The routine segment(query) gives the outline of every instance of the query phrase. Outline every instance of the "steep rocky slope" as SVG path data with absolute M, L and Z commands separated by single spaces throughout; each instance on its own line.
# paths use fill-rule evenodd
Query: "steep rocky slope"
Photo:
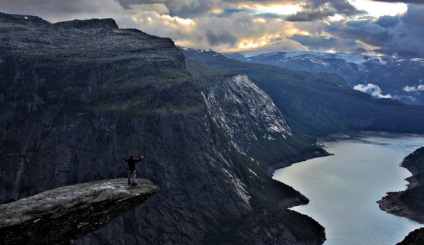
M 421 229 L 417 229 L 409 233 L 405 238 L 405 239 L 398 243 L 396 244 L 399 245 L 419 245 L 424 244 L 424 228 L 419 228 Z
M 263 166 L 268 166 L 269 172 L 273 172 L 276 166 L 286 166 L 291 163 L 309 158 L 328 155 L 326 151 L 315 146 L 308 141 L 296 130 L 292 130 L 287 121 L 286 117 L 267 94 L 254 83 L 250 77 L 244 74 L 231 72 L 202 65 L 187 58 L 186 63 L 188 69 L 199 83 L 209 111 L 215 124 L 229 137 L 232 145 L 238 152 L 252 157 Z
M 378 202 L 381 209 L 385 210 L 387 212 L 398 215 L 407 217 L 416 220 L 420 222 L 424 222 L 424 207 L 423 203 L 424 199 L 424 181 L 423 177 L 424 171 L 424 147 L 421 147 L 403 159 L 401 166 L 407 168 L 413 175 L 407 179 L 409 182 L 407 190 L 398 192 L 390 192 Z
M 378 202 L 380 208 L 386 212 L 416 220 L 420 222 L 424 222 L 424 207 L 423 203 L 424 199 L 424 147 L 421 147 L 406 157 L 400 166 L 407 168 L 413 175 L 407 179 L 409 183 L 407 190 L 398 192 L 390 192 Z M 424 241 L 424 229 L 420 228 L 410 233 L 401 244 L 422 244 Z
M 138 180 L 138 186 L 128 187 L 126 183 L 126 179 L 119 179 L 107 180 L 67 186 L 48 191 L 26 198 L 8 204 L 0 205 L 0 239 L 4 245 L 39 244 L 62 244 L 66 245 L 77 238 L 101 227 L 117 216 L 141 204 L 160 189 L 147 180 Z
M 148 178 L 161 187 L 161 191 L 145 204 L 119 217 L 103 228 L 77 241 L 77 244 L 152 244 L 165 243 L 182 244 L 252 242 L 256 244 L 320 244 L 324 238 L 323 228 L 312 219 L 283 208 L 308 201 L 291 188 L 272 180 L 262 164 L 264 158 L 257 160 L 241 134 L 270 136 L 281 141 L 291 133 L 281 114 L 272 107 L 264 106 L 259 111 L 244 101 L 243 93 L 235 89 L 248 89 L 252 98 L 263 93 L 246 85 L 240 86 L 231 79 L 211 78 L 203 80 L 193 76 L 186 68 L 183 56 L 170 39 L 154 37 L 134 29 L 119 29 L 112 19 L 75 21 L 51 24 L 37 17 L 4 14 L 0 13 L 0 141 L 0 202 L 5 203 L 61 186 L 109 178 L 126 176 L 126 168 L 120 155 L 143 152 L 146 160 L 139 167 L 139 176 Z M 247 111 L 258 113 L 245 117 L 243 130 L 229 134 L 220 123 L 217 109 L 221 106 L 213 104 L 209 87 L 219 80 L 234 88 L 228 96 L 240 99 L 239 107 L 245 107 Z M 272 117 L 264 120 L 265 125 L 250 127 L 264 121 L 254 117 L 265 113 Z M 305 149 L 296 145 L 289 151 L 293 154 Z M 268 154 L 270 159 L 280 159 L 281 155 Z M 222 115 L 230 115 L 228 111 L 222 111 Z M 271 122 L 277 117 L 279 122 Z

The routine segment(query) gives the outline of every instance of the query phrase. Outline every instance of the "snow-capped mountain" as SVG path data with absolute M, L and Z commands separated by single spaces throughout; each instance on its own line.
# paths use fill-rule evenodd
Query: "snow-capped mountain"
M 333 53 L 314 51 L 279 51 L 277 52 L 274 51 L 270 52 L 249 52 L 241 54 L 248 59 L 260 56 L 264 57 L 281 56 L 287 58 L 295 58 L 300 56 L 300 58 L 311 57 L 317 57 L 322 60 L 327 59 L 340 59 L 344 60 L 348 63 L 360 64 L 373 59 L 379 59 L 379 57 L 377 56 L 366 55 L 355 53 Z
M 256 63 L 269 64 L 289 69 L 313 72 L 324 72 L 333 73 L 339 75 L 345 79 L 348 85 L 357 90 L 368 93 L 377 98 L 392 98 L 410 104 L 419 104 L 424 105 L 424 59 L 420 58 L 412 58 L 406 59 L 402 58 L 373 56 L 354 53 L 331 53 L 308 51 L 283 51 L 279 52 L 256 53 L 236 54 L 226 54 L 227 57 L 234 58 L 242 61 Z

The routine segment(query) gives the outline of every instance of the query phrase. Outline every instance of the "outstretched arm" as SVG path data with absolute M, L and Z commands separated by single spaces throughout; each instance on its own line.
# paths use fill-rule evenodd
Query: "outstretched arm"
M 144 155 L 141 155 L 139 159 L 136 161 L 139 162 L 143 160 L 144 160 Z
M 128 161 L 128 159 L 125 159 L 125 157 L 123 155 L 122 158 L 124 161 Z

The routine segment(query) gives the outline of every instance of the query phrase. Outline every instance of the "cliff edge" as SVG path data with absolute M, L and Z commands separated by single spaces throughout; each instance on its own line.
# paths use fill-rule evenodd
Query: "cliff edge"
M 79 237 L 103 226 L 117 216 L 141 204 L 160 189 L 148 180 L 143 179 L 138 181 L 138 185 L 128 188 L 126 179 L 113 179 L 66 186 L 43 192 L 39 194 L 0 206 L 0 239 L 5 245 L 18 244 L 70 244 L 71 240 L 75 239 Z
M 308 150 L 310 145 L 290 135 L 283 114 L 277 110 L 265 93 L 256 88 L 248 77 L 238 74 L 215 71 L 203 66 L 186 66 L 186 60 L 171 39 L 155 37 L 134 29 L 117 29 L 116 23 L 110 19 L 77 20 L 52 24 L 34 16 L 0 14 L 0 203 L 10 202 L 61 186 L 126 176 L 121 155 L 144 153 L 147 158 L 140 167 L 140 177 L 148 178 L 161 187 L 161 194 L 144 204 L 111 221 L 108 225 L 82 237 L 74 243 L 80 245 L 131 244 L 233 244 L 237 243 L 260 244 L 323 244 L 324 228 L 311 219 L 285 208 L 307 201 L 292 188 L 273 180 L 265 170 L 268 164 Z M 208 95 L 215 95 L 216 100 L 208 99 Z M 228 96 L 228 100 L 221 100 L 220 95 Z M 226 121 L 220 125 L 221 114 Z M 192 70 L 206 76 L 197 76 Z M 52 232 L 56 238 L 62 234 Z M 59 242 L 47 242 L 43 244 L 56 244 Z
M 392 214 L 409 218 L 422 223 L 424 222 L 424 178 L 423 180 L 424 172 L 424 147 L 421 147 L 406 157 L 400 166 L 407 168 L 413 175 L 406 180 L 409 182 L 407 190 L 398 192 L 390 192 L 378 202 L 380 208 L 385 211 Z M 402 242 L 398 243 L 400 245 L 410 245 L 423 244 L 424 240 L 424 229 L 420 228 L 411 232 Z
M 409 182 L 407 190 L 398 192 L 390 192 L 378 202 L 380 209 L 392 214 L 409 218 L 420 222 L 424 222 L 424 205 L 422 201 L 424 200 L 424 181 L 423 177 L 424 171 L 424 147 L 418 149 L 406 157 L 401 164 L 401 166 L 407 168 L 413 175 L 405 180 Z

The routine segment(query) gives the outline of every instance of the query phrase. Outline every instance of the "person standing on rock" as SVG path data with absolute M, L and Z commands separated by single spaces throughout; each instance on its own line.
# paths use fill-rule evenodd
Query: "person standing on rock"
M 128 163 L 129 170 L 128 175 L 128 185 L 136 185 L 137 183 L 135 182 L 136 176 L 136 169 L 135 164 L 138 162 L 142 161 L 144 158 L 144 156 L 142 154 L 138 160 L 137 161 L 134 157 L 134 155 L 132 155 L 127 159 L 126 160 L 124 156 L 122 156 L 122 159 Z

